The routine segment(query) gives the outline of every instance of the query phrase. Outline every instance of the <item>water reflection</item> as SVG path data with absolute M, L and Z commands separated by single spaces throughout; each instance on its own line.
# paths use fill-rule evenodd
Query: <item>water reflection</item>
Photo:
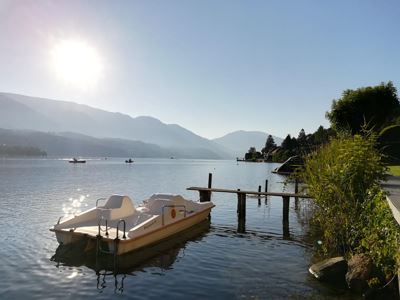
M 151 273 L 154 275 L 163 275 L 164 271 L 172 269 L 173 264 L 178 260 L 180 253 L 184 252 L 188 242 L 200 242 L 210 231 L 210 220 L 205 220 L 195 226 L 177 234 L 172 237 L 154 245 L 119 256 L 114 257 L 113 255 L 96 254 L 95 250 L 90 252 L 84 252 L 86 245 L 86 241 L 78 242 L 71 245 L 59 245 L 54 254 L 50 260 L 56 262 L 57 269 L 62 266 L 73 267 L 78 267 L 85 266 L 94 271 L 97 276 L 97 289 L 101 290 L 107 287 L 106 281 L 108 277 L 113 277 L 114 283 L 114 293 L 122 293 L 124 289 L 124 280 L 127 275 L 134 275 L 135 272 L 144 272 L 149 268 L 159 268 L 161 272 Z

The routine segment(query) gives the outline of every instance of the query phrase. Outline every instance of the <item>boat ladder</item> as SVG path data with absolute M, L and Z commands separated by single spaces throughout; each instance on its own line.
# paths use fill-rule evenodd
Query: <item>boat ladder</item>
M 113 250 L 107 250 L 103 249 L 101 244 L 103 236 L 102 237 L 101 232 L 105 232 L 105 234 L 108 238 L 109 235 L 108 230 L 108 222 L 109 221 L 105 220 L 106 229 L 105 230 L 101 228 L 101 220 L 99 221 L 98 226 L 98 233 L 96 243 L 96 270 L 98 270 L 98 261 L 100 257 L 101 254 L 112 255 L 113 255 L 113 259 L 114 273 L 118 272 L 117 271 L 117 267 L 118 247 L 120 239 L 119 236 L 120 226 L 122 223 L 122 229 L 123 233 L 122 238 L 126 240 L 126 224 L 125 220 L 121 219 L 120 219 L 117 224 L 116 231 L 116 238 L 113 240 L 114 244 Z

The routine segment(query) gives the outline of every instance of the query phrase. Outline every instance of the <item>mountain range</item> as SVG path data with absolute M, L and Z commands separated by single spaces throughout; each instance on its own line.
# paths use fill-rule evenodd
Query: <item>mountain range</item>
M 51 155 L 111 156 L 158 157 L 206 158 L 217 159 L 243 156 L 250 146 L 262 147 L 267 137 L 267 133 L 241 131 L 213 140 L 206 139 L 176 124 L 166 124 L 155 118 L 146 116 L 132 117 L 126 114 L 111 112 L 72 102 L 47 99 L 8 93 L 0 93 L 0 129 L 0 143 L 39 147 Z

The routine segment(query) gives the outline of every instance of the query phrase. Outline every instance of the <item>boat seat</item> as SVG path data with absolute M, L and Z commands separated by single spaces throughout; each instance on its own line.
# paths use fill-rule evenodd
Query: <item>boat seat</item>
M 101 215 L 98 217 L 102 217 L 105 219 L 110 220 L 121 219 L 133 215 L 136 211 L 131 199 L 129 197 L 120 195 L 112 195 L 107 201 L 104 206 L 98 208 Z

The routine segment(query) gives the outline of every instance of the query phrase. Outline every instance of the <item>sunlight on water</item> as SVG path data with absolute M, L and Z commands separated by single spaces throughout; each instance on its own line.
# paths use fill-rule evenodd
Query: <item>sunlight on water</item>
M 69 198 L 67 203 L 63 203 L 62 206 L 62 210 L 64 214 L 64 217 L 69 217 L 75 215 L 76 215 L 82 212 L 82 208 L 84 207 L 84 208 L 88 207 L 88 205 L 87 201 L 89 197 L 89 194 L 85 195 L 81 195 L 77 198 Z
M 71 279 L 77 276 L 78 274 L 78 272 L 77 271 L 73 271 L 69 276 L 66 277 L 69 279 Z

